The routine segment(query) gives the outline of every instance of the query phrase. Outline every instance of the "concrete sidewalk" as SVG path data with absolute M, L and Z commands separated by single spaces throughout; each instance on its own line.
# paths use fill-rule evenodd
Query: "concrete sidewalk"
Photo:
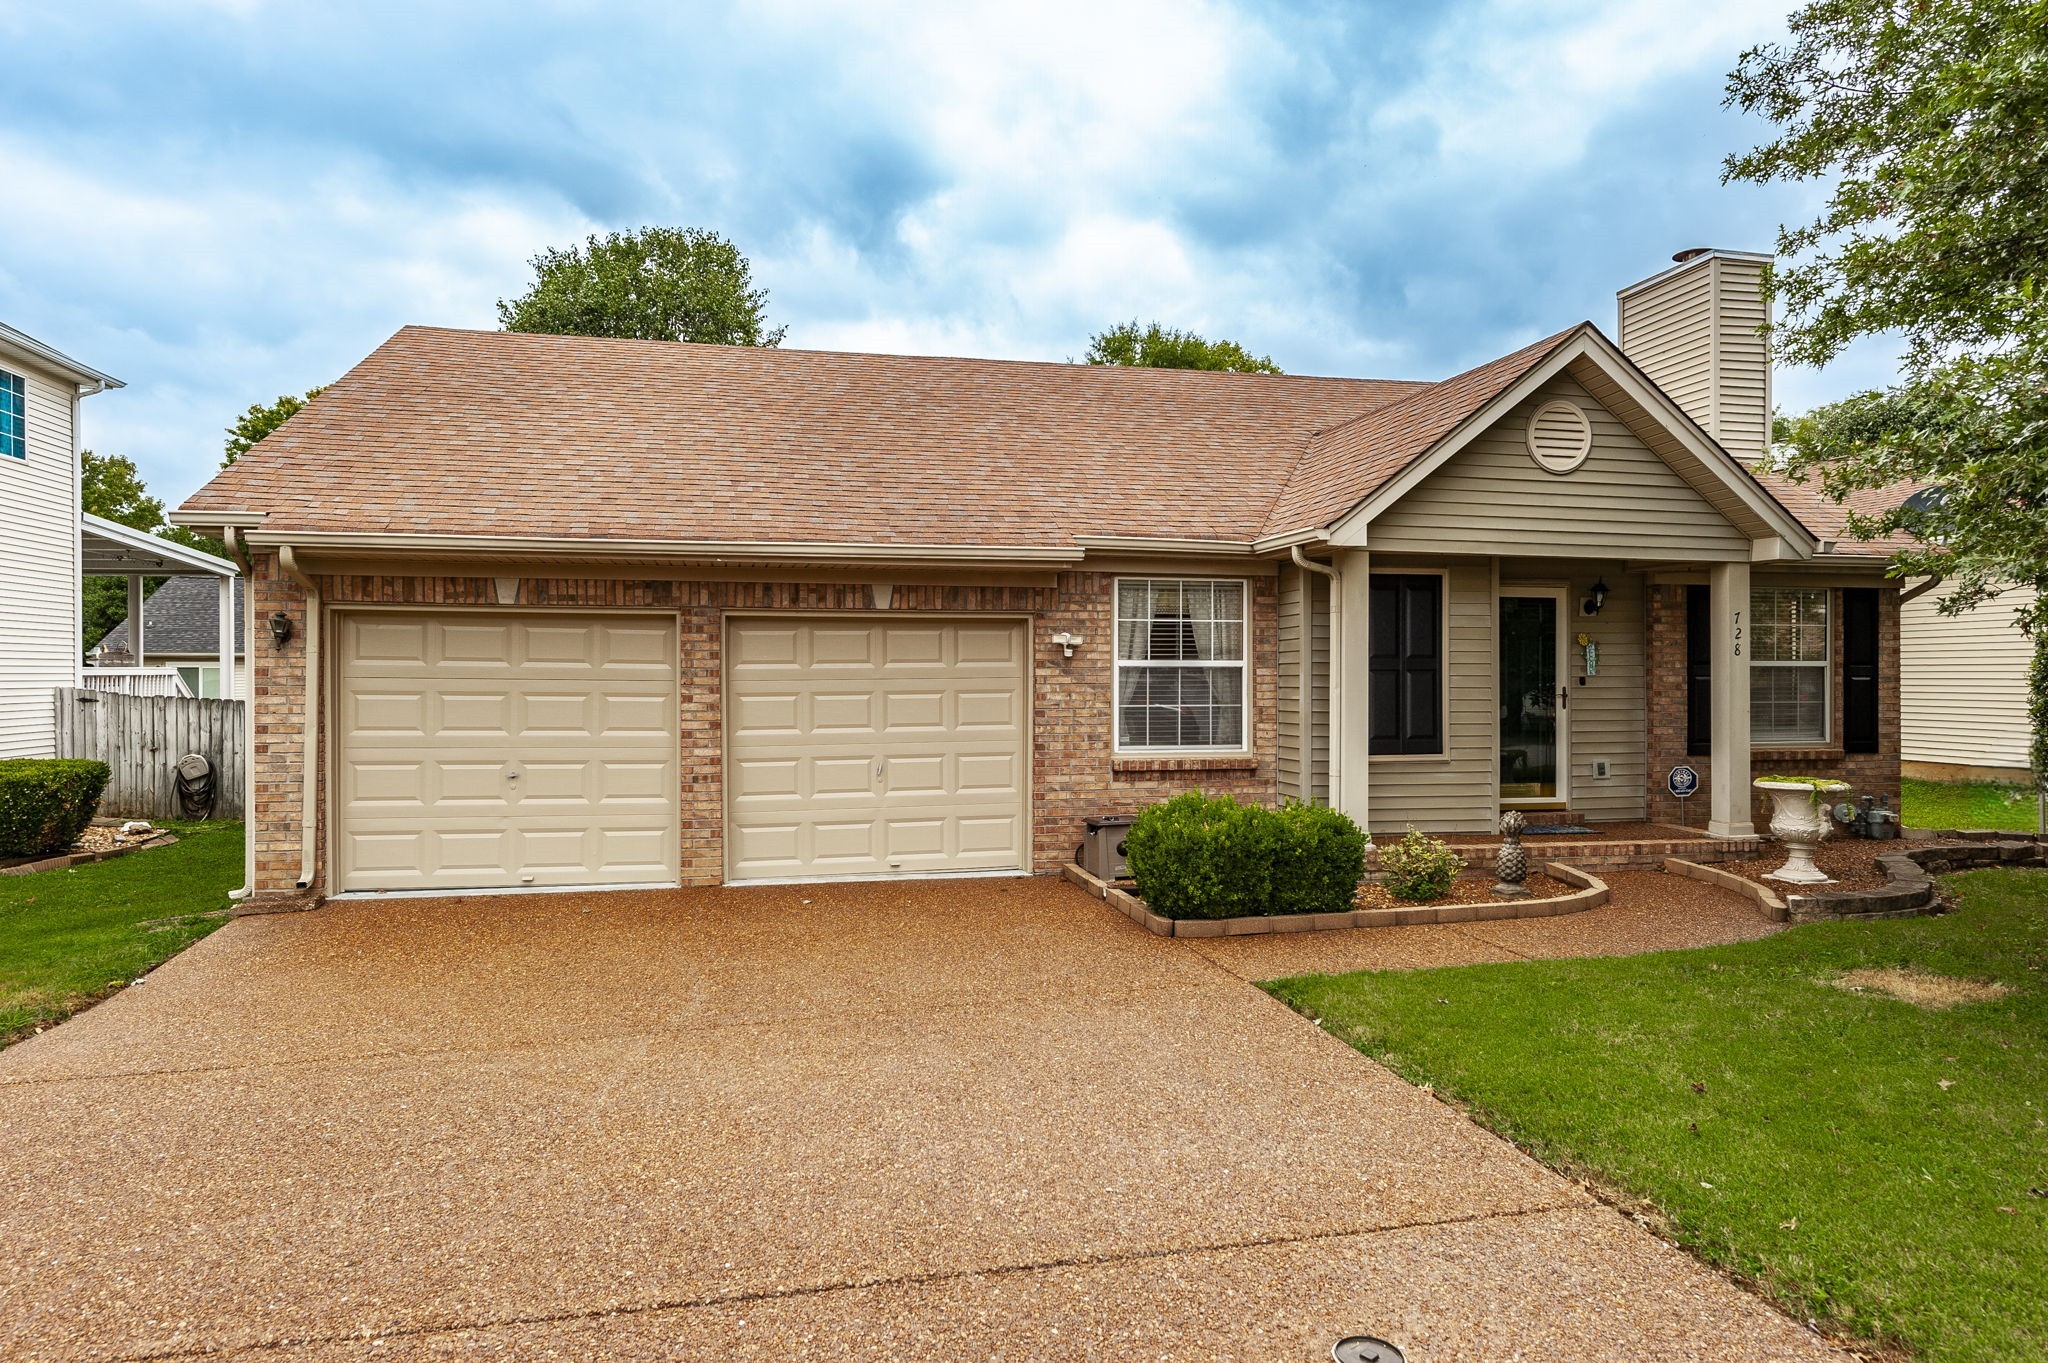
M 12 1358 L 561 1356 L 566 1358 L 1325 1359 L 1338 1335 L 1369 1330 L 1405 1344 L 1411 1359 L 1829 1357 L 1809 1334 L 1185 946 L 1152 937 L 1071 886 L 1042 879 L 353 903 L 301 915 L 238 920 L 119 997 L 0 1057 L 0 1356 Z

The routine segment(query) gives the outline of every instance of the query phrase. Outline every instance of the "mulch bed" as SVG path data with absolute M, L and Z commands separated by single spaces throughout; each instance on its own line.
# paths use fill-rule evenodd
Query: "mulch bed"
M 1755 880 L 1779 894 L 1816 894 L 1884 888 L 1891 883 L 1887 874 L 1875 864 L 1878 857 L 1901 850 L 1907 845 L 1898 840 L 1876 840 L 1848 837 L 1831 837 L 1815 851 L 1815 864 L 1836 882 L 1832 884 L 1794 885 L 1765 878 L 1767 873 L 1784 865 L 1783 848 L 1771 848 L 1760 859 L 1714 863 L 1717 869 Z
M 1368 882 L 1359 887 L 1355 900 L 1356 907 L 1362 909 L 1392 909 L 1426 907 L 1452 904 L 1497 902 L 1500 898 L 1493 890 L 1498 878 L 1492 874 L 1461 876 L 1454 881 L 1449 893 L 1437 898 L 1420 901 L 1398 899 L 1379 884 Z M 1559 897 L 1573 893 L 1578 888 L 1541 873 L 1531 872 L 1524 883 L 1532 898 L 1543 899 Z

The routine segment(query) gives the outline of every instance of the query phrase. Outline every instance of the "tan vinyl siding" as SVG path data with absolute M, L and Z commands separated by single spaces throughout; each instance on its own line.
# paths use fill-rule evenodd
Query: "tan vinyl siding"
M 1450 567 L 1446 595 L 1448 619 L 1446 659 L 1449 671 L 1446 723 L 1448 754 L 1443 757 L 1383 757 L 1372 760 L 1368 798 L 1372 830 L 1378 837 L 1399 836 L 1408 823 L 1430 831 L 1490 832 L 1497 818 L 1495 751 L 1498 719 L 1494 633 L 1495 611 L 1491 560 L 1463 561 Z M 1376 570 L 1414 572 L 1436 565 L 1383 560 L 1376 553 L 1372 564 Z
M 1763 456 L 1769 440 L 1770 384 L 1768 347 L 1759 330 L 1769 315 L 1760 290 L 1765 261 L 1717 253 L 1699 259 L 1620 297 L 1618 345 L 1638 366 L 1730 453 L 1745 460 Z
M 1567 585 L 1565 675 L 1570 697 L 1567 715 L 1569 758 L 1568 808 L 1592 821 L 1646 818 L 1648 771 L 1645 637 L 1647 595 L 1644 580 L 1618 563 L 1575 563 L 1567 566 L 1532 558 L 1502 560 L 1503 592 L 1519 582 Z M 1597 645 L 1598 671 L 1581 682 L 1584 654 L 1575 640 L 1585 632 Z M 1597 616 L 1586 617 L 1580 608 L 1598 579 L 1609 587 L 1605 606 Z M 1596 760 L 1610 764 L 1606 778 L 1594 776 Z
M 1331 666 L 1329 651 L 1329 581 L 1324 576 L 1289 566 L 1282 568 L 1280 581 L 1279 652 L 1279 790 L 1282 795 L 1326 804 L 1328 799 L 1329 707 Z M 1309 593 L 1309 652 L 1311 672 L 1309 778 L 1304 788 L 1300 688 L 1303 584 Z
M 1770 415 L 1770 370 L 1767 344 L 1760 330 L 1769 316 L 1761 295 L 1763 262 L 1722 258 L 1715 261 L 1715 287 L 1719 305 L 1716 316 L 1719 383 L 1712 434 L 1732 454 L 1749 461 L 1760 457 L 1768 450 Z
M 54 755 L 54 689 L 75 684 L 80 655 L 80 605 L 77 472 L 73 440 L 73 388 L 2 355 L 0 368 L 25 377 L 27 458 L 0 457 L 0 504 L 7 508 L 6 547 L 0 554 L 0 683 L 0 758 Z
M 1618 345 L 1680 407 L 1710 429 L 1713 403 L 1713 280 L 1705 266 L 1676 274 L 1664 283 L 1621 298 Z
M 1904 761 L 2024 769 L 2028 766 L 2027 674 L 2034 645 L 2013 623 L 2014 613 L 2031 603 L 2031 593 L 2014 590 L 1959 616 L 1941 616 L 1937 606 L 1943 592 L 1938 588 L 1905 604 L 1902 611 L 1901 686 L 1902 754 Z
M 1373 551 L 1494 553 L 1506 548 L 1520 554 L 1573 558 L 1619 554 L 1704 561 L 1748 559 L 1750 540 L 1574 379 L 1561 375 L 1509 413 L 1371 523 L 1367 534 Z M 1592 424 L 1592 450 L 1584 465 L 1567 475 L 1551 474 L 1531 460 L 1525 440 L 1532 411 L 1555 399 L 1575 401 Z

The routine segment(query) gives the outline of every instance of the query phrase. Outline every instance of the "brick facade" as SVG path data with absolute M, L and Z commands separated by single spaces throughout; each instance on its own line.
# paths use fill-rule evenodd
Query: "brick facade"
M 1277 798 L 1277 578 L 1251 577 L 1251 747 L 1244 756 L 1149 758 L 1111 753 L 1113 574 L 1063 571 L 1052 586 L 896 586 L 889 593 L 890 612 L 1028 614 L 1032 632 L 1032 810 L 1034 870 L 1050 872 L 1071 858 L 1087 815 L 1131 812 L 1190 787 L 1270 804 Z M 516 609 L 658 610 L 675 612 L 679 621 L 681 876 L 686 884 L 717 884 L 723 877 L 724 836 L 722 646 L 725 614 L 785 610 L 874 611 L 876 598 L 867 583 L 724 582 L 577 578 L 523 578 L 517 584 Z M 264 895 L 290 892 L 299 877 L 306 602 L 303 590 L 282 573 L 275 555 L 259 555 L 249 578 L 258 626 L 250 652 L 255 731 L 252 815 L 257 887 Z M 495 578 L 336 575 L 316 577 L 326 605 L 474 606 L 500 603 Z M 266 621 L 278 610 L 293 621 L 294 637 L 282 650 L 271 644 Z M 1064 629 L 1084 640 L 1071 660 L 1049 639 Z M 314 890 L 324 883 L 324 863 L 315 869 Z M 324 787 L 315 802 L 324 819 Z M 326 829 L 318 830 L 323 859 Z M 333 676 L 331 654 L 322 669 Z
M 1646 612 L 1650 765 L 1649 810 L 1653 821 L 1704 824 L 1710 799 L 1713 763 L 1707 754 L 1687 755 L 1686 636 L 1686 588 L 1681 585 L 1652 585 Z M 1900 623 L 1898 593 L 1888 590 L 1879 593 L 1879 752 L 1847 755 L 1841 748 L 1844 685 L 1841 590 L 1832 589 L 1829 604 L 1832 667 L 1831 744 L 1819 747 L 1751 749 L 1751 777 L 1768 773 L 1824 776 L 1851 782 L 1854 795 L 1880 795 L 1897 810 L 1901 787 L 1899 687 L 1900 671 Z M 1666 773 L 1678 763 L 1693 766 L 1702 776 L 1701 790 L 1681 806 L 1664 785 Z M 1771 801 L 1761 792 L 1752 792 L 1752 820 L 1759 834 L 1767 828 Z

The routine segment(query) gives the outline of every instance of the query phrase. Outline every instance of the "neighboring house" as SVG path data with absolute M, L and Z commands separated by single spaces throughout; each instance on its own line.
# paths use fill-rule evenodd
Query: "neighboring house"
M 251 613 L 289 634 L 254 647 L 254 887 L 261 893 L 736 881 L 1050 870 L 1071 857 L 1087 815 L 1134 810 L 1190 786 L 1255 800 L 1326 799 L 1372 829 L 1491 830 L 1503 805 L 1598 821 L 1683 817 L 1728 838 L 1755 834 L 1752 771 L 1845 772 L 1863 790 L 1897 796 L 1897 598 L 1879 545 L 1827 544 L 1743 461 L 1764 456 L 1770 405 L 1758 255 L 1698 251 L 1621 295 L 1620 345 L 1586 322 L 1442 382 L 1311 378 L 763 349 L 405 328 L 184 505 L 173 519 L 230 536 L 251 555 Z M 1685 810 L 1663 792 L 1680 763 L 1706 778 Z
M 78 411 L 83 398 L 123 385 L 115 380 L 4 324 L 0 324 L 0 506 L 5 506 L 5 537 L 0 542 L 0 758 L 52 756 L 55 742 L 53 691 L 76 683 L 81 636 L 81 515 L 79 486 Z
M 2029 675 L 2035 642 L 2018 628 L 2014 616 L 2033 602 L 2032 592 L 2016 588 L 1959 615 L 1942 615 L 1937 608 L 1942 594 L 1940 586 L 1904 604 L 1902 654 L 1903 760 L 1906 775 L 1936 779 L 1985 779 L 2018 782 L 2030 781 Z
M 143 603 L 145 660 L 135 658 L 128 620 L 116 624 L 86 656 L 90 668 L 136 668 L 142 666 L 173 669 L 182 680 L 187 694 L 197 697 L 247 696 L 247 662 L 243 618 L 243 583 L 233 580 L 231 618 L 235 635 L 232 670 L 227 688 L 223 690 L 220 641 L 223 615 L 221 594 L 215 583 L 200 577 L 184 576 L 167 578 Z

